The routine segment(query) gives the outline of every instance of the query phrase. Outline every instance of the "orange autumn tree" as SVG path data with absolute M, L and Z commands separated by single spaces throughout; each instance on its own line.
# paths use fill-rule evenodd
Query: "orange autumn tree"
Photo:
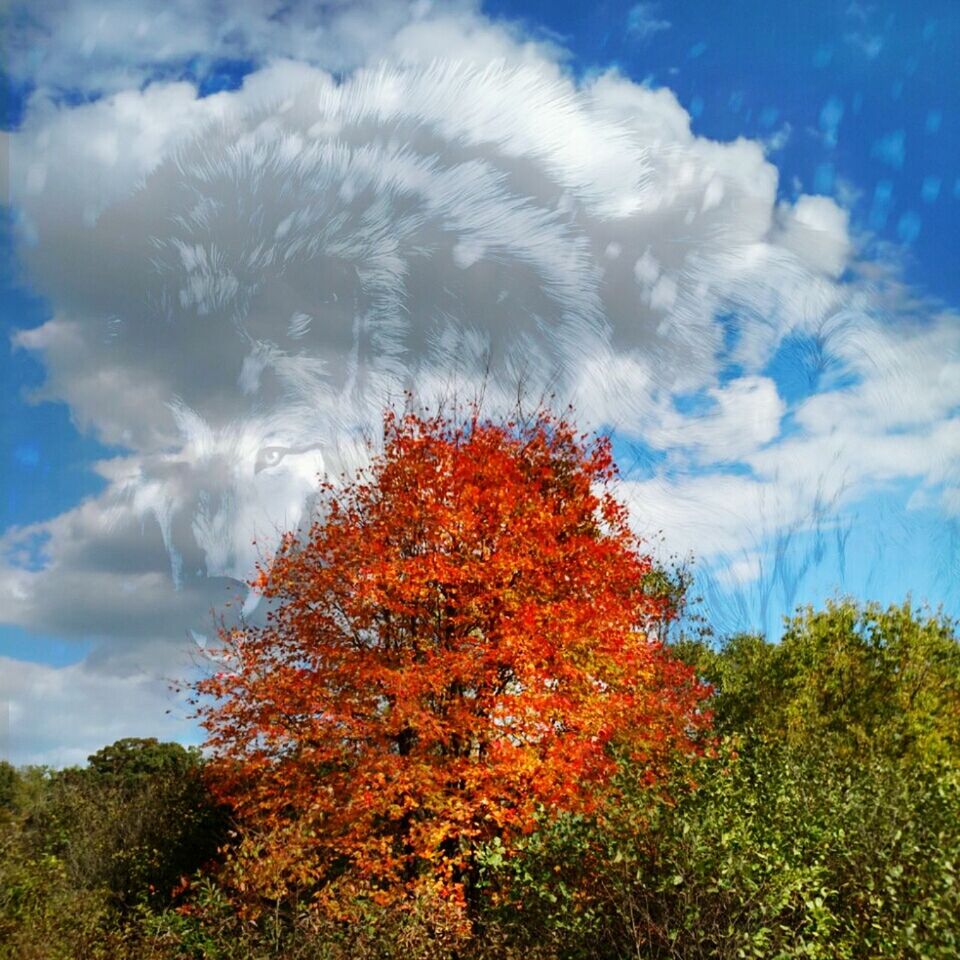
M 577 434 L 569 422 L 544 412 L 525 424 L 483 422 L 475 412 L 464 424 L 437 415 L 385 415 L 385 448 L 362 477 L 344 485 L 324 484 L 325 511 L 305 539 L 289 536 L 255 585 L 273 604 L 265 626 L 220 632 L 230 668 L 200 682 L 200 715 L 214 753 L 212 771 L 219 794 L 233 806 L 246 838 L 238 853 L 246 883 L 275 898 L 295 890 L 366 889 L 384 897 L 431 882 L 461 896 L 476 843 L 530 829 L 539 810 L 595 810 L 621 759 L 628 758 L 652 784 L 663 775 L 676 755 L 695 749 L 703 691 L 687 668 L 672 658 L 652 630 L 673 614 L 668 597 L 653 590 L 652 563 L 627 525 L 627 511 L 610 490 L 616 474 L 609 441 Z

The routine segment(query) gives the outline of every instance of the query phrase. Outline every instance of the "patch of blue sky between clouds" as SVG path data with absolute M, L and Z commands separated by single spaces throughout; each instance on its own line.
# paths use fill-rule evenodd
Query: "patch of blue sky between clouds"
M 921 196 L 924 202 L 929 204 L 936 202 L 940 195 L 942 181 L 939 176 L 928 175 L 924 179 L 921 189 Z
M 258 65 L 255 61 L 250 59 L 220 58 L 212 60 L 195 56 L 178 63 L 157 66 L 149 82 L 180 81 L 190 82 L 196 87 L 198 97 L 203 98 L 220 92 L 238 89 L 242 85 L 244 77 L 257 69 Z
M 651 479 L 666 465 L 667 451 L 657 448 L 641 439 L 623 436 L 615 430 L 609 430 L 613 455 L 622 476 L 627 476 L 633 479 Z
M 955 521 L 945 523 L 942 513 L 935 509 L 906 509 L 919 484 L 908 480 L 890 484 L 837 510 L 824 503 L 818 521 L 808 528 L 787 528 L 734 554 L 696 560 L 693 566 L 695 578 L 692 594 L 703 596 L 703 609 L 716 619 L 711 625 L 718 637 L 739 632 L 759 632 L 774 640 L 781 634 L 783 618 L 802 605 L 820 606 L 834 596 L 868 597 L 883 604 L 901 602 L 908 594 L 916 605 L 955 607 L 957 589 L 950 579 L 956 576 L 960 529 Z M 899 556 L 897 565 L 883 560 L 891 552 Z
M 763 370 L 763 374 L 775 382 L 778 393 L 789 408 L 819 393 L 853 387 L 858 379 L 829 359 L 830 355 L 821 342 L 811 335 L 801 332 L 795 332 L 785 337 Z
M 693 392 L 677 393 L 672 398 L 672 403 L 675 410 L 684 417 L 704 417 L 717 407 L 717 401 L 707 390 L 703 389 Z
M 819 120 L 820 128 L 823 134 L 825 145 L 831 148 L 837 146 L 840 125 L 844 115 L 844 103 L 838 96 L 831 96 L 824 104 L 820 111 Z
M 15 545 L 2 559 L 18 569 L 29 571 L 36 571 L 44 569 L 48 564 L 47 548 L 51 536 L 48 530 L 37 530 L 16 540 Z
M 43 385 L 45 376 L 42 364 L 26 351 L 13 348 L 11 338 L 14 330 L 38 326 L 49 317 L 49 306 L 20 285 L 11 232 L 11 218 L 6 208 L 0 220 L 0 378 L 5 387 L 0 397 L 0 530 L 15 524 L 25 524 L 53 517 L 72 506 L 85 496 L 96 494 L 105 487 L 105 481 L 88 468 L 91 462 L 111 453 L 90 436 L 79 433 L 65 404 L 31 403 L 28 398 Z
M 17 626 L 0 624 L 0 657 L 4 657 L 59 668 L 82 662 L 95 647 L 94 640 L 65 640 L 54 636 L 40 635 Z
M 723 338 L 720 348 L 717 353 L 716 358 L 719 363 L 718 382 L 723 385 L 743 375 L 743 366 L 735 359 L 737 348 L 741 342 L 743 329 L 742 324 L 742 319 L 733 313 L 721 313 L 714 318 L 716 323 L 720 325 L 723 332 Z
M 193 84 L 200 99 L 214 94 L 237 89 L 242 85 L 244 77 L 259 68 L 255 61 L 247 59 L 218 59 L 211 61 L 198 57 L 191 57 L 180 60 L 156 64 L 141 84 L 141 89 L 153 84 L 185 81 Z M 83 104 L 96 102 L 105 96 L 104 92 L 96 89 L 86 90 L 70 87 L 47 91 L 46 96 L 50 103 L 61 108 L 73 108 Z M 23 84 L 17 91 L 10 105 L 6 109 L 9 116 L 7 129 L 15 129 L 22 120 L 25 103 L 36 88 L 31 84 Z
M 880 161 L 898 171 L 903 168 L 906 152 L 906 137 L 904 129 L 899 129 L 873 141 L 871 149 L 871 157 Z

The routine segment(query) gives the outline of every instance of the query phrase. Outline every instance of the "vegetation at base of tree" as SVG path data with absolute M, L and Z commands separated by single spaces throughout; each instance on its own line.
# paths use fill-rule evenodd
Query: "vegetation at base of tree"
M 613 957 L 780 958 L 953 957 L 960 948 L 960 891 L 956 872 L 960 863 L 960 781 L 956 767 L 904 768 L 877 758 L 854 766 L 838 758 L 774 745 L 743 755 L 729 741 L 717 756 L 696 763 L 697 785 L 674 804 L 659 804 L 643 791 L 627 797 L 620 809 L 601 823 L 574 818 L 551 823 L 529 838 L 520 857 L 502 861 L 496 848 L 488 851 L 490 908 L 484 924 L 537 950 L 549 943 L 548 956 L 571 958 Z
M 211 798 L 202 777 L 202 762 L 198 751 L 150 739 L 126 739 L 92 754 L 86 767 L 55 771 L 33 767 L 14 773 L 0 823 L 0 957 L 97 956 L 102 948 L 106 957 L 118 927 L 139 910 L 167 907 L 174 885 L 214 860 L 226 837 L 227 815 Z

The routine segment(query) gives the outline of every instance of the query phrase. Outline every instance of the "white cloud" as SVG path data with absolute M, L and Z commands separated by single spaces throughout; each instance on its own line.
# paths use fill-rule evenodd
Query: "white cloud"
M 412 386 L 486 383 L 489 403 L 507 402 L 521 379 L 533 395 L 549 389 L 580 402 L 587 417 L 690 450 L 694 462 L 737 459 L 774 438 L 783 409 L 773 382 L 756 374 L 784 334 L 833 308 L 841 296 L 817 257 L 781 244 L 775 218 L 776 172 L 755 142 L 721 144 L 690 135 L 689 118 L 670 92 L 648 90 L 610 72 L 579 88 L 548 59 L 528 53 L 513 65 L 464 62 L 360 69 L 340 84 L 320 69 L 285 61 L 248 76 L 240 90 L 197 100 L 186 83 L 157 83 L 73 108 L 37 105 L 12 141 L 12 194 L 17 207 L 26 266 L 57 312 L 46 325 L 17 335 L 16 344 L 42 357 L 50 377 L 40 396 L 66 400 L 77 422 L 134 453 L 107 473 L 112 484 L 96 509 L 124 510 L 160 528 L 175 577 L 252 575 L 253 536 L 268 555 L 282 530 L 302 520 L 316 471 L 355 464 L 357 432 L 375 430 L 381 404 Z M 746 317 L 738 359 L 747 369 L 736 382 L 720 387 L 721 310 Z M 713 406 L 704 416 L 681 416 L 672 408 L 672 394 L 701 391 Z M 836 232 L 845 223 L 825 199 L 814 212 Z M 257 460 L 267 449 L 282 449 L 282 462 L 261 473 Z M 29 172 L 43 164 L 50 186 L 36 191 Z M 63 549 L 55 573 L 66 584 L 73 569 Z M 48 574 L 16 577 L 21 592 Z M 21 600 L 8 615 L 24 620 L 27 603 Z M 506 43 L 502 29 L 490 26 L 487 37 Z
M 938 311 L 912 317 L 900 316 L 895 326 L 881 320 L 863 317 L 856 325 L 838 332 L 831 340 L 831 353 L 860 382 L 849 390 L 818 395 L 807 400 L 798 412 L 798 420 L 813 433 L 824 433 L 835 423 L 870 423 L 874 431 L 888 431 L 938 423 L 948 418 L 960 408 L 960 315 L 950 311 Z
M 8 758 L 14 764 L 40 764 L 58 767 L 85 763 L 87 757 L 100 747 L 121 738 L 130 736 L 155 737 L 162 740 L 196 741 L 196 731 L 188 719 L 189 707 L 160 683 L 154 673 L 134 673 L 118 675 L 84 664 L 55 667 L 0 656 L 0 705 L 9 709 Z
M 627 29 L 630 35 L 642 41 L 650 38 L 661 32 L 668 30 L 672 26 L 671 22 L 659 16 L 659 4 L 651 2 L 640 2 L 630 8 L 627 18 Z
M 178 591 L 171 575 L 171 563 L 156 523 L 145 523 L 145 517 L 109 498 L 90 500 L 48 522 L 8 530 L 0 540 L 3 553 L 0 589 L 5 622 L 15 623 L 43 634 L 100 641 L 119 654 L 127 647 L 149 646 L 158 637 L 166 637 L 173 646 L 184 643 L 189 627 L 212 624 L 211 610 L 237 594 L 237 585 L 211 579 L 188 579 Z M 42 563 L 25 566 L 18 558 L 36 560 L 32 543 L 43 540 Z
M 231 0 L 230 4 L 189 2 L 184 0 L 54 0 L 40 4 L 10 0 L 6 68 L 16 80 L 31 80 L 38 86 L 40 95 L 64 90 L 107 94 L 123 90 L 136 90 L 144 84 L 190 68 L 202 76 L 223 61 L 251 62 L 261 66 L 278 57 L 319 64 L 331 70 L 347 71 L 385 54 L 390 44 L 421 21 L 462 22 L 464 29 L 481 31 L 485 23 L 471 0 L 446 0 L 438 5 L 420 0 L 308 0 L 293 4 L 277 0 Z
M 795 428 L 790 433 L 741 454 L 738 473 L 691 473 L 678 470 L 676 445 L 664 444 L 672 453 L 655 478 L 624 484 L 638 532 L 646 536 L 663 530 L 668 552 L 693 553 L 703 562 L 701 569 L 719 584 L 753 597 L 752 606 L 734 617 L 721 598 L 711 614 L 718 628 L 728 619 L 731 628 L 764 621 L 757 604 L 768 604 L 773 593 L 781 593 L 783 607 L 790 608 L 800 580 L 826 560 L 825 536 L 835 541 L 831 560 L 840 587 L 846 558 L 842 547 L 862 507 L 881 494 L 904 490 L 902 510 L 935 510 L 941 514 L 942 537 L 928 542 L 929 552 L 942 551 L 942 600 L 956 602 L 957 545 L 949 546 L 960 478 L 960 379 L 956 375 L 960 354 L 960 326 L 955 315 L 901 296 L 906 312 L 877 316 L 856 313 L 825 333 L 821 356 L 810 355 L 809 362 L 837 365 L 833 378 L 823 376 L 820 391 L 791 405 Z M 912 582 L 912 570 L 898 568 L 906 542 L 929 533 L 911 535 L 909 519 L 885 515 L 869 518 L 869 555 L 859 558 L 860 567 L 897 569 L 905 591 Z
M 850 261 L 849 214 L 828 197 L 802 195 L 792 204 L 782 203 L 779 208 L 779 230 L 778 241 L 782 246 L 798 255 L 804 262 L 816 266 L 828 276 L 839 276 Z
M 780 421 L 786 408 L 777 391 L 776 385 L 770 378 L 752 376 L 735 379 L 721 387 L 711 388 L 706 393 L 710 408 L 698 415 L 685 415 L 669 408 L 658 411 L 654 422 L 643 424 L 637 432 L 647 442 L 660 449 L 693 450 L 697 462 L 704 464 L 735 462 L 740 461 L 776 437 L 780 430 Z

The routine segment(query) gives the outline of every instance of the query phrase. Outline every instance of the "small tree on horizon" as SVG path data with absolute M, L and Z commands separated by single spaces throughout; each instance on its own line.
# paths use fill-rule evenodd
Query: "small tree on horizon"
M 511 838 L 532 828 L 542 811 L 595 812 L 621 763 L 627 760 L 651 786 L 662 781 L 676 757 L 695 751 L 707 720 L 701 708 L 705 690 L 652 632 L 673 613 L 671 598 L 650 575 L 654 568 L 611 489 L 616 473 L 609 441 L 577 434 L 569 422 L 543 411 L 528 422 L 483 422 L 476 412 L 462 424 L 436 415 L 384 415 L 385 448 L 365 474 L 341 486 L 324 482 L 325 514 L 303 539 L 289 535 L 254 585 L 273 604 L 265 626 L 221 630 L 225 669 L 197 683 L 198 715 L 208 732 L 214 789 L 235 811 L 243 838 L 233 858 L 236 886 L 277 900 L 298 891 L 341 900 L 365 892 L 384 901 L 428 887 L 455 901 L 464 898 L 476 845 L 497 836 L 508 850 Z

